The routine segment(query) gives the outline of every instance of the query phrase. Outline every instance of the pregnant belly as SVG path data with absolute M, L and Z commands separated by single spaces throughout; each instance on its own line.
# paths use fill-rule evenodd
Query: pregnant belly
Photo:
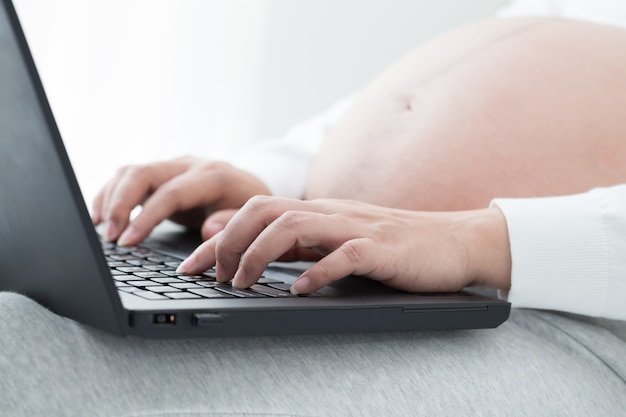
M 430 210 L 451 210 L 485 207 L 493 197 L 537 196 L 581 192 L 594 187 L 624 182 L 626 178 L 626 56 L 626 31 L 596 24 L 555 19 L 494 19 L 458 29 L 423 45 L 392 66 L 363 90 L 351 108 L 329 135 L 313 164 L 307 188 L 307 198 L 350 198 L 393 207 Z

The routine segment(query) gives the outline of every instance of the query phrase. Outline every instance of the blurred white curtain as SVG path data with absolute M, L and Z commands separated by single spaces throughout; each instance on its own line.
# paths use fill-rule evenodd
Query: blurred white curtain
M 263 40 L 266 0 L 54 0 L 16 0 L 16 6 L 86 200 L 90 202 L 97 191 L 120 165 L 163 159 L 187 153 L 217 158 L 224 157 L 243 146 L 255 129 L 255 112 L 250 110 L 257 82 L 255 73 Z

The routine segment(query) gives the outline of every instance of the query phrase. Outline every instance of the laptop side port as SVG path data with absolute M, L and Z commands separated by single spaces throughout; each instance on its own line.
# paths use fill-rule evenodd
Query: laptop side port
M 204 312 L 206 313 L 197 313 L 193 314 L 192 319 L 192 326 L 208 326 L 222 323 L 225 316 L 221 313 L 214 312 L 216 313 Z
M 164 325 L 175 325 L 176 323 L 176 314 L 170 313 L 158 313 L 153 315 L 153 324 Z

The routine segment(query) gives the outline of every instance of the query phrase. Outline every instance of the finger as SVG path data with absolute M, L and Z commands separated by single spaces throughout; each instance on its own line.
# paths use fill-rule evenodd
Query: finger
M 99 225 L 102 221 L 102 212 L 101 214 L 103 199 L 103 195 L 104 189 L 100 191 L 99 191 L 94 200 L 92 203 L 92 221 L 94 225 Z
M 142 202 L 154 187 L 148 175 L 139 175 L 136 170 L 129 169 L 124 172 L 111 186 L 105 199 L 105 205 L 102 216 L 108 222 L 105 233 L 107 239 L 112 240 L 119 238 L 126 229 L 128 225 L 131 211 Z
M 115 176 L 108 184 L 103 193 L 101 212 L 102 220 L 108 222 L 107 228 L 111 237 L 116 238 L 126 229 L 131 211 L 145 200 L 150 193 L 172 178 L 183 172 L 194 162 L 194 158 L 183 157 L 163 162 L 123 167 L 118 170 Z
M 251 243 L 242 256 L 240 265 L 234 276 L 233 285 L 240 287 L 248 287 L 257 281 L 269 263 L 278 259 L 284 254 L 294 248 L 316 248 L 326 251 L 332 251 L 354 235 L 350 230 L 350 225 L 343 220 L 336 217 L 313 212 L 301 211 L 287 211 L 281 215 L 274 221 L 259 233 L 258 237 Z
M 228 225 L 221 234 L 216 249 L 217 262 L 225 274 L 222 278 L 218 273 L 218 278 L 226 280 L 233 278 L 241 260 L 241 256 L 265 228 L 286 211 L 293 210 L 306 210 L 307 202 L 299 200 L 274 197 L 256 196 L 248 201 L 230 221 Z M 289 249 L 288 245 L 282 247 L 283 252 Z M 248 282 L 244 278 L 243 282 Z
M 208 217 L 203 224 L 201 230 L 203 239 L 207 240 L 223 230 L 233 217 L 238 211 L 238 209 L 227 209 L 221 210 L 215 212 Z
M 338 248 L 330 253 L 302 274 L 292 286 L 291 291 L 296 295 L 314 292 L 331 283 L 352 274 L 357 275 L 368 275 L 373 274 L 376 269 L 376 259 L 378 254 L 376 248 L 371 239 L 367 238 L 360 238 L 347 241 Z
M 118 241 L 119 245 L 133 245 L 146 238 L 155 227 L 174 213 L 213 203 L 221 197 L 221 189 L 213 176 L 200 176 L 190 170 L 163 184 L 154 191 L 146 200 L 141 211 L 128 227 Z
M 214 266 L 216 262 L 215 253 L 215 247 L 219 234 L 204 242 L 199 246 L 181 263 L 177 269 L 178 273 L 193 275 L 205 271 Z
M 121 231 L 115 220 L 109 218 L 109 208 L 111 200 L 111 196 L 118 182 L 122 176 L 126 168 L 119 168 L 114 177 L 105 185 L 96 198 L 99 203 L 95 208 L 95 210 L 98 214 L 100 222 L 105 223 L 104 234 L 105 238 L 110 241 L 115 240 Z

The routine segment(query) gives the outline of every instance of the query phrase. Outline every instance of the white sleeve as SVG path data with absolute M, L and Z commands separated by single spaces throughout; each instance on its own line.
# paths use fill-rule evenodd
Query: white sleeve
M 508 5 L 498 10 L 495 16 L 504 17 L 535 16 L 548 16 L 584 20 L 598 23 L 618 26 L 626 28 L 626 2 L 622 0 L 515 0 Z
M 303 198 L 308 175 L 313 159 L 330 131 L 344 114 L 354 99 L 355 95 L 351 95 L 333 105 L 330 109 L 323 113 L 291 128 L 283 139 L 279 140 L 263 142 L 250 147 L 240 156 L 233 161 L 233 165 L 256 176 L 264 182 L 274 196 L 298 198 Z
M 510 239 L 512 263 L 511 290 L 506 295 L 514 307 L 522 307 L 555 310 L 605 318 L 626 320 L 626 184 L 612 187 L 595 189 L 583 194 L 557 197 L 518 199 L 496 199 L 491 203 L 501 209 L 506 218 Z

